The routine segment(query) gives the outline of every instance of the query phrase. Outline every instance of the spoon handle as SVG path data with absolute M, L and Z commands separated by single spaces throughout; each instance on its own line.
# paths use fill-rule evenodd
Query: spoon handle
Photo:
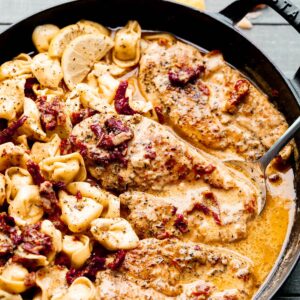
M 265 170 L 273 158 L 275 158 L 282 149 L 294 136 L 300 128 L 300 115 L 296 120 L 287 130 L 276 142 L 259 160 L 259 162 L 263 168 Z

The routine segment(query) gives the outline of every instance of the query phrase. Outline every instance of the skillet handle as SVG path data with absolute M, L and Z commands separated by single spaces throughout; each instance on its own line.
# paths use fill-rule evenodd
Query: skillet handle
M 282 17 L 286 19 L 289 23 L 291 25 L 300 33 L 300 9 L 288 0 L 237 0 L 231 4 L 221 11 L 220 13 L 230 19 L 233 23 L 237 23 L 239 21 L 249 12 L 257 5 L 261 4 L 265 4 L 269 6 L 279 13 Z
M 300 9 L 296 6 L 289 0 L 237 0 L 222 10 L 220 13 L 231 20 L 234 24 L 241 20 L 241 19 L 257 5 L 261 4 L 265 4 L 269 6 L 279 13 L 282 17 L 286 19 L 291 26 L 293 26 L 300 34 Z M 300 67 L 291 81 L 291 83 L 300 97 Z

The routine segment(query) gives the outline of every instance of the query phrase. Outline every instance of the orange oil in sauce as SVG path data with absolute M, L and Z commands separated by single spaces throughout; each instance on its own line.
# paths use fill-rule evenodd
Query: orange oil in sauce
M 219 243 L 214 245 L 224 247 L 236 251 L 252 260 L 254 273 L 256 284 L 252 292 L 253 296 L 263 283 L 275 265 L 282 249 L 286 238 L 288 238 L 288 234 L 289 225 L 292 224 L 295 206 L 294 201 L 295 197 L 295 193 L 293 181 L 294 176 L 292 168 L 281 172 L 269 168 L 267 174 L 275 173 L 279 174 L 281 179 L 279 183 L 272 183 L 267 180 L 268 193 L 265 208 L 261 214 L 248 224 L 248 234 L 247 238 L 236 242 L 228 243 Z M 175 131 L 171 127 L 171 131 L 180 138 L 190 143 L 192 143 L 179 132 Z M 226 288 L 227 282 L 223 279 L 219 282 L 214 282 L 219 288 Z M 130 75 L 125 77 L 126 78 L 137 75 L 138 70 L 136 68 Z M 143 97 L 139 90 L 135 92 L 136 97 Z M 196 147 L 200 145 L 191 144 Z M 210 152 L 207 148 L 206 151 Z
M 271 170 L 270 166 L 267 171 L 267 175 L 274 172 L 280 175 L 281 179 L 279 183 L 272 183 L 267 180 L 268 193 L 265 207 L 262 213 L 248 224 L 248 233 L 247 238 L 236 242 L 228 243 L 209 243 L 212 245 L 219 246 L 236 251 L 252 260 L 253 264 L 253 272 L 256 284 L 252 291 L 253 296 L 263 284 L 267 277 L 275 266 L 285 245 L 285 241 L 289 238 L 289 231 L 293 222 L 295 207 L 294 201 L 296 197 L 294 187 L 294 175 L 291 167 L 283 172 L 276 170 Z M 196 145 L 192 142 L 181 132 L 173 128 L 170 128 L 177 136 L 197 148 L 204 150 L 213 155 L 220 156 L 200 145 Z M 138 73 L 138 68 L 136 68 L 121 78 L 125 80 L 130 78 L 137 79 Z M 221 278 L 218 282 L 212 281 L 220 288 L 228 286 L 228 282 L 225 278 Z M 145 100 L 139 88 L 135 92 L 134 98 Z M 200 52 L 204 52 L 202 48 L 192 44 L 194 47 L 198 48 Z M 185 43 L 190 43 L 184 40 Z M 248 78 L 252 83 L 252 80 Z

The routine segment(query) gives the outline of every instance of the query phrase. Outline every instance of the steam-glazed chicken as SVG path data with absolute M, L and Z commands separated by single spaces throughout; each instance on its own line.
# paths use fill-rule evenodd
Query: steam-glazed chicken
M 170 239 L 161 241 L 154 239 L 143 239 L 139 244 L 137 248 L 128 252 L 122 265 L 118 272 L 111 272 L 99 273 L 98 279 L 99 285 L 98 291 L 100 295 L 100 299 L 164 299 L 220 299 L 247 299 L 250 290 L 255 283 L 252 276 L 252 266 L 250 261 L 246 258 L 226 249 L 188 242 L 186 243 Z M 226 294 L 231 297 L 226 298 Z
M 176 129 L 189 138 L 199 146 L 204 146 L 210 150 L 219 150 L 219 154 L 226 152 L 237 154 L 249 159 L 254 159 L 260 157 L 283 133 L 287 127 L 285 120 L 264 95 L 257 90 L 249 81 L 242 77 L 240 73 L 228 66 L 223 59 L 222 54 L 216 51 L 203 55 L 195 48 L 181 42 L 163 44 L 158 42 L 152 42 L 141 59 L 139 75 L 140 86 L 143 93 L 163 114 L 172 127 Z

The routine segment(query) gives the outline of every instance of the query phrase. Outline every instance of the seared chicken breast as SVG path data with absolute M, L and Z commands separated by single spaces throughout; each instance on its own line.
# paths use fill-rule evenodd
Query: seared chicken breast
M 203 55 L 195 48 L 179 41 L 175 42 L 171 45 L 153 41 L 149 46 L 141 58 L 139 73 L 139 84 L 144 95 L 162 113 L 169 124 L 179 132 L 200 146 L 213 151 L 217 151 L 220 156 L 231 154 L 241 156 L 248 159 L 257 159 L 280 137 L 288 127 L 283 117 L 268 100 L 268 98 L 263 94 L 237 71 L 226 64 L 221 53 L 216 51 Z
M 254 283 L 251 273 L 252 265 L 251 261 L 244 257 L 236 253 L 226 249 L 188 242 L 186 243 L 171 239 L 162 241 L 155 239 L 145 239 L 140 241 L 138 247 L 127 252 L 125 259 L 121 267 L 118 271 L 102 272 L 98 273 L 97 285 L 99 284 L 98 291 L 101 299 L 195 299 L 196 296 L 202 295 L 207 299 L 226 299 L 225 294 L 234 296 L 228 299 L 247 299 L 249 292 Z M 132 294 L 127 291 L 129 287 Z
M 180 236 L 184 233 L 191 232 L 192 239 L 198 241 L 232 241 L 245 237 L 247 232 L 247 222 L 256 215 L 256 210 L 260 202 L 259 192 L 249 178 L 228 167 L 224 164 L 180 139 L 165 127 L 149 119 L 139 116 L 118 116 L 110 114 L 95 115 L 83 121 L 73 129 L 72 136 L 75 145 L 84 147 L 85 155 L 91 174 L 100 181 L 105 188 L 119 192 L 126 190 L 133 192 L 121 195 L 121 200 L 130 212 L 129 219 L 142 238 L 149 237 L 162 238 L 172 236 Z M 185 229 L 173 227 L 179 215 L 186 220 L 187 225 Z M 115 126 L 118 122 L 119 129 L 106 134 L 108 123 L 113 121 Z M 116 140 L 117 145 L 108 147 L 102 144 L 108 138 Z M 111 158 L 117 148 L 127 143 L 120 156 Z M 95 126 L 104 135 L 99 138 L 99 134 L 95 133 Z
M 207 242 L 230 242 L 247 237 L 247 224 L 253 213 L 248 205 L 240 201 L 232 199 L 228 194 L 220 192 L 217 189 L 214 193 L 204 188 L 200 188 L 186 192 L 178 190 L 176 194 L 174 193 L 169 196 L 157 196 L 141 192 L 127 192 L 119 196 L 124 208 L 124 214 L 140 238 L 145 238 L 154 237 L 160 239 L 175 237 L 186 241 Z

